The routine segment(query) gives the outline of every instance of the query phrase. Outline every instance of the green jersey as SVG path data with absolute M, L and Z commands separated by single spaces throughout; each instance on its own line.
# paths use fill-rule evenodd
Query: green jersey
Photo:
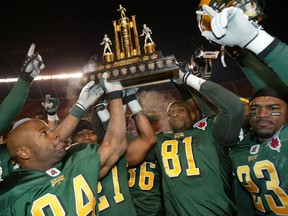
M 241 142 L 240 144 L 232 148 L 230 154 L 232 161 L 233 167 L 240 183 L 251 195 L 253 200 L 257 215 L 288 215 L 288 174 L 287 170 L 288 164 L 288 151 L 287 147 L 288 143 L 288 126 L 286 125 L 271 138 L 262 143 L 256 143 L 254 138 L 248 134 Z
M 94 144 L 76 145 L 67 151 L 67 155 L 58 163 L 52 169 L 45 171 L 26 169 L 18 169 L 14 171 L 0 182 L 0 215 L 6 216 L 11 215 L 78 215 L 96 215 L 97 210 L 96 199 L 97 191 L 96 191 L 100 166 L 100 157 L 98 151 L 98 146 Z
M 137 167 L 128 169 L 129 175 L 129 182 L 130 192 L 137 212 L 137 216 L 155 216 L 160 215 L 163 211 L 163 203 L 161 183 L 161 173 L 160 168 L 158 163 L 144 162 Z
M 97 200 L 99 211 L 99 215 L 115 215 L 136 216 L 136 212 L 131 197 L 129 190 L 128 183 L 127 168 L 126 163 L 125 156 L 122 156 L 118 161 L 116 165 L 108 172 L 106 176 L 99 181 L 98 186 L 98 196 Z
M 235 173 L 233 173 L 234 180 L 233 183 L 233 188 L 235 201 L 237 208 L 237 216 L 255 216 L 255 209 L 253 204 L 252 199 L 249 193 L 239 182 Z
M 212 123 L 215 118 L 206 118 L 196 123 L 193 128 L 181 133 L 157 134 L 158 139 L 155 149 L 156 156 L 159 162 L 162 173 L 163 192 L 165 203 L 165 211 L 167 215 L 233 215 L 235 208 L 233 202 L 232 187 L 232 174 L 230 166 L 230 161 L 227 154 L 227 149 L 220 145 L 216 140 L 212 134 Z
M 243 119 L 243 110 L 242 103 L 236 95 L 224 88 L 210 81 L 205 81 L 201 86 L 199 92 L 207 98 L 212 103 L 220 109 L 216 116 L 203 119 L 194 124 L 194 126 L 181 133 L 157 134 L 157 143 L 153 148 L 161 169 L 165 211 L 166 215 L 219 215 L 223 216 L 228 215 L 234 215 L 236 208 L 233 201 L 232 186 L 233 182 L 232 175 L 231 163 L 228 157 L 228 147 L 237 142 Z

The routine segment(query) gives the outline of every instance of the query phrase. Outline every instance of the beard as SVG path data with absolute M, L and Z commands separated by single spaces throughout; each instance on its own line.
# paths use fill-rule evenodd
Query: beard
M 257 131 L 254 131 L 253 129 L 253 133 L 256 137 L 264 139 L 267 139 L 271 137 L 275 134 L 275 131 L 269 133 L 265 133 L 260 131 L 261 132 Z

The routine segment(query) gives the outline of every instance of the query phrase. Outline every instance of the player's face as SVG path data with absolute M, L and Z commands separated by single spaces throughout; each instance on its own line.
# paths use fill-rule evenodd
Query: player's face
M 168 112 L 167 113 L 168 117 L 168 121 L 170 126 L 174 133 L 175 132 L 182 132 L 192 127 L 194 123 L 194 119 L 195 117 L 194 113 L 191 113 L 186 106 L 180 103 L 173 103 L 169 108 Z
M 46 123 L 40 120 L 33 120 L 29 121 L 23 130 L 26 129 L 27 137 L 26 136 L 27 142 L 27 148 L 29 149 L 29 153 L 32 160 L 38 163 L 43 167 L 47 166 L 47 167 L 55 165 L 58 162 L 67 154 L 65 149 L 66 143 L 61 141 L 60 138 L 59 133 L 51 131 Z
M 76 135 L 74 139 L 76 141 L 74 142 L 85 143 L 97 143 L 98 139 L 96 132 L 92 130 L 88 129 L 84 129 L 84 130 L 79 131 Z
M 268 97 L 261 96 L 263 97 L 258 97 L 251 101 L 249 105 L 249 120 L 252 128 L 256 136 L 263 141 L 272 136 L 287 122 L 287 104 L 282 100 L 274 97 L 266 96 Z

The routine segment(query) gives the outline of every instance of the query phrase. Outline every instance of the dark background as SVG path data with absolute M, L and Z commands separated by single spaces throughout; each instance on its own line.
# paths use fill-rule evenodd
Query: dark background
M 1 3 L 0 12 L 0 78 L 18 77 L 22 63 L 29 47 L 33 41 L 36 45 L 36 50 L 40 52 L 46 66 L 41 75 L 49 74 L 70 73 L 81 70 L 91 57 L 101 58 L 103 48 L 100 44 L 106 33 L 114 43 L 114 29 L 111 21 L 118 20 L 121 16 L 117 10 L 120 4 L 126 8 L 126 16 L 130 18 L 135 14 L 139 34 L 141 33 L 143 24 L 147 24 L 153 32 L 152 37 L 157 46 L 157 50 L 161 50 L 164 55 L 174 54 L 179 61 L 189 60 L 196 48 L 191 41 L 196 40 L 199 45 L 203 45 L 206 50 L 219 50 L 219 46 L 212 46 L 201 35 L 197 25 L 195 12 L 200 1 L 192 0 L 188 1 L 174 0 L 165 1 L 149 0 L 143 1 L 135 0 L 115 1 L 117 0 L 87 1 L 83 0 L 79 1 L 29 0 L 10 0 Z M 287 23 L 288 19 L 287 12 L 287 1 L 273 0 L 266 0 L 264 11 L 266 17 L 262 25 L 266 31 L 287 43 L 288 39 Z M 47 93 L 60 97 L 68 93 L 64 87 L 68 85 L 66 81 L 40 81 L 33 83 L 29 96 L 30 99 L 43 99 Z M 228 83 L 245 78 L 234 61 L 227 57 L 228 68 L 223 68 L 218 59 L 214 61 L 212 80 L 219 83 Z M 4 98 L 14 84 L 0 83 L 0 101 Z M 143 45 L 144 40 L 142 36 L 139 41 Z

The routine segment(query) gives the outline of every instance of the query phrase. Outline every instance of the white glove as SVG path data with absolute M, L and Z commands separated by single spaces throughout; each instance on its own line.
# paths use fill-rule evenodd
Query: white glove
M 24 78 L 23 79 L 31 82 L 40 72 L 45 66 L 43 63 L 42 58 L 37 52 L 35 54 L 34 52 L 36 47 L 34 43 L 32 43 L 30 47 L 28 52 L 21 69 L 21 73 L 20 77 Z
M 256 53 L 259 53 L 259 49 L 261 51 L 272 42 L 273 38 L 261 29 L 261 35 L 259 33 L 261 28 L 258 24 L 254 22 L 249 20 L 248 16 L 240 9 L 235 7 L 230 7 L 223 9 L 219 14 L 210 7 L 206 5 L 201 6 L 205 12 L 212 18 L 211 25 L 212 32 L 208 31 L 202 32 L 202 36 L 206 37 L 206 39 L 211 40 L 217 43 L 222 45 L 226 45 L 231 47 L 236 45 L 242 48 L 246 48 Z M 256 44 L 257 48 L 254 48 L 249 47 L 253 41 L 254 45 L 252 46 L 254 47 Z M 263 39 L 265 40 L 265 44 L 268 43 L 267 45 L 263 47 Z M 263 34 L 266 36 L 263 38 Z M 258 38 L 259 35 L 261 36 Z
M 98 100 L 104 93 L 104 91 L 102 87 L 98 84 L 96 84 L 96 86 L 94 81 L 91 81 L 85 85 L 82 89 L 78 99 L 77 102 L 78 106 L 80 104 L 82 107 L 83 108 L 86 110 Z
M 134 114 L 135 114 L 143 110 L 142 109 L 142 108 L 137 99 L 136 92 L 139 89 L 134 88 L 130 88 L 132 89 L 123 90 L 124 95 L 123 100 L 124 98 L 124 103 L 128 105 L 133 115 Z
M 179 67 L 179 72 L 178 76 L 179 74 L 178 78 L 172 78 L 171 81 L 176 85 L 174 86 L 182 85 L 183 83 L 183 74 L 187 72 L 188 73 L 190 73 L 189 64 L 185 61 L 181 62 L 177 62 L 177 64 Z M 181 76 L 180 77 L 180 72 L 182 72 Z
M 104 90 L 107 94 L 108 99 L 110 100 L 115 99 L 122 98 L 122 92 L 123 88 L 121 83 L 118 81 L 109 82 L 107 81 L 108 75 L 108 73 L 104 72 L 100 80 L 100 83 Z
M 110 93 L 116 91 L 122 91 L 123 89 L 123 88 L 120 82 L 118 81 L 108 82 L 107 79 L 109 75 L 105 71 L 102 76 L 100 80 L 100 83 L 106 93 Z
M 60 100 L 57 98 L 51 98 L 51 96 L 50 95 L 46 95 L 45 100 L 46 101 L 41 103 L 41 104 L 44 108 L 47 114 L 50 115 L 55 115 L 60 104 Z

